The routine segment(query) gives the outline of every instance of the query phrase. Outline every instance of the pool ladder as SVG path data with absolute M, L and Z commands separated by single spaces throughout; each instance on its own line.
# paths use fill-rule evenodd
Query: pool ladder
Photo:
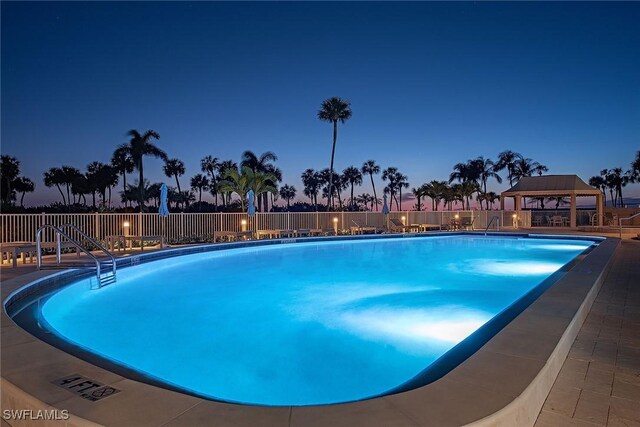
M 62 237 L 93 260 L 95 264 L 96 278 L 96 285 L 91 281 L 91 289 L 98 289 L 116 281 L 116 274 L 117 268 L 115 256 L 94 239 L 89 236 L 73 224 L 64 224 L 58 227 L 51 224 L 45 224 L 38 228 L 36 235 L 37 265 L 38 269 L 49 268 L 86 268 L 87 264 L 66 264 L 62 265 L 61 261 L 62 249 Z M 42 232 L 47 229 L 53 230 L 55 234 L 56 262 L 56 266 L 45 266 L 42 261 Z M 73 238 L 65 231 L 68 227 L 77 233 L 91 244 L 107 255 L 108 259 L 102 261 L 82 245 L 80 241 Z M 103 268 L 110 268 L 110 272 L 103 273 Z
M 487 232 L 494 220 L 496 221 L 496 225 L 498 232 L 499 230 L 499 217 L 497 216 L 493 216 L 487 225 L 484 232 L 484 235 L 487 236 Z

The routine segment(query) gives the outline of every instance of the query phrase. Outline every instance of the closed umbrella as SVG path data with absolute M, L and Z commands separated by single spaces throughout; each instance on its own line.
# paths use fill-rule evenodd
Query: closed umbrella
M 159 215 L 162 217 L 167 217 L 169 214 L 169 212 L 167 204 L 168 194 L 168 190 L 167 185 L 163 183 L 161 186 L 160 195 L 160 200 Z
M 383 196 L 383 202 L 382 213 L 386 215 L 389 213 L 389 208 L 387 202 L 387 196 L 385 193 Z
M 247 213 L 251 216 L 255 214 L 254 195 L 254 194 L 253 190 L 249 190 L 248 195 L 248 209 Z
M 158 212 L 161 218 L 162 224 L 162 239 L 164 240 L 165 236 L 166 223 L 166 219 L 169 215 L 169 210 L 167 205 L 168 197 L 168 189 L 165 183 L 161 184 L 160 197 L 160 206 Z M 164 242 L 165 241 L 161 241 L 161 249 L 164 245 Z

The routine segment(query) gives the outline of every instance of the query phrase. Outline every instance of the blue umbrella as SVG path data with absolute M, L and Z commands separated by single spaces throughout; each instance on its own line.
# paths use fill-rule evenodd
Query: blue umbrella
M 254 195 L 254 194 L 253 190 L 249 190 L 248 195 L 248 209 L 247 213 L 251 216 L 255 214 Z
M 160 199 L 159 215 L 162 217 L 167 217 L 169 214 L 169 210 L 167 205 L 168 193 L 168 189 L 165 183 L 161 184 Z
M 386 215 L 387 214 L 389 213 L 389 208 L 387 202 L 387 196 L 385 193 L 383 196 L 383 202 L 382 213 Z

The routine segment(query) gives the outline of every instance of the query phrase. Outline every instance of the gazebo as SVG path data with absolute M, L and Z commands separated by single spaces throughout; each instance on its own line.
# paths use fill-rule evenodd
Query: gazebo
M 591 196 L 596 198 L 596 206 L 597 222 L 598 226 L 603 226 L 603 211 L 604 209 L 602 192 L 598 189 L 591 187 L 576 175 L 544 175 L 546 176 L 525 177 L 521 178 L 513 187 L 501 193 L 500 201 L 502 210 L 504 210 L 504 202 L 506 197 L 514 197 L 514 210 L 521 211 L 522 197 L 528 197 L 532 198 L 541 197 L 570 197 L 570 227 L 576 228 L 576 198 L 579 196 Z

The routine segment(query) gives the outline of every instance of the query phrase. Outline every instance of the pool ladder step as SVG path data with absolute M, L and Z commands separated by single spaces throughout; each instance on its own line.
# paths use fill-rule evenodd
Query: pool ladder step
M 38 269 L 47 268 L 43 265 L 42 258 L 42 234 L 44 230 L 49 229 L 55 233 L 57 268 L 69 268 L 68 264 L 63 264 L 62 261 L 61 241 L 63 237 L 76 248 L 84 253 L 93 260 L 96 274 L 96 280 L 91 280 L 91 289 L 98 289 L 104 286 L 115 282 L 117 266 L 115 256 L 94 239 L 89 236 L 73 224 L 64 224 L 60 226 L 56 226 L 51 224 L 45 224 L 38 228 L 36 235 L 36 244 Z M 73 239 L 65 230 L 70 229 L 83 238 L 100 251 L 107 256 L 108 260 L 101 260 L 89 250 L 84 247 L 79 240 Z M 107 271 L 107 267 L 110 271 L 102 274 L 103 269 Z

